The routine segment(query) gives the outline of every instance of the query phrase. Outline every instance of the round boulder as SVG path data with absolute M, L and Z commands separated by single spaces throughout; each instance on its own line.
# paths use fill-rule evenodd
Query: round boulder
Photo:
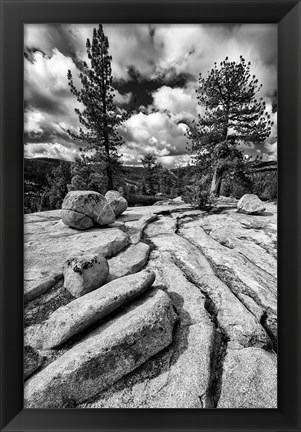
M 82 230 L 88 229 L 94 226 L 93 220 L 89 217 L 84 214 L 76 212 L 77 211 L 71 210 L 62 210 L 61 216 L 64 223 L 66 225 L 70 227 Z
M 68 258 L 63 267 L 64 281 L 64 287 L 75 297 L 79 297 L 105 284 L 107 280 L 109 272 L 109 266 L 106 259 L 102 255 L 92 254 L 80 254 Z
M 109 203 L 104 196 L 97 192 L 91 191 L 71 191 L 66 196 L 62 204 L 62 219 L 65 224 L 74 228 L 81 229 L 86 229 L 91 227 L 94 225 L 107 225 L 115 221 L 115 215 L 113 210 Z
M 128 204 L 126 199 L 117 191 L 111 190 L 112 191 L 108 191 L 105 195 L 105 197 L 111 206 L 114 212 L 116 217 L 123 213 L 127 208 Z
M 240 199 L 237 204 L 237 211 L 243 213 L 251 215 L 260 215 L 264 213 L 265 209 L 263 202 L 259 199 L 257 195 L 253 194 L 244 194 Z

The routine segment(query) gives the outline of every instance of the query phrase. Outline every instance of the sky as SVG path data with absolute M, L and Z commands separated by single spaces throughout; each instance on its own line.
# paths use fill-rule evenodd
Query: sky
M 264 160 L 277 160 L 277 112 L 274 112 L 277 105 L 277 24 L 272 24 L 122 24 L 103 24 L 104 32 L 108 36 L 112 58 L 112 71 L 116 105 L 125 110 L 135 101 L 136 111 L 118 129 L 124 140 L 119 152 L 125 165 L 140 165 L 142 156 L 151 152 L 165 167 L 172 168 L 185 165 L 190 161 L 189 142 L 185 134 L 190 122 L 203 112 L 198 104 L 195 93 L 200 73 L 205 74 L 227 57 L 232 61 L 238 61 L 241 54 L 251 65 L 251 71 L 263 86 L 257 97 L 263 97 L 274 124 L 269 138 L 261 145 L 245 144 L 242 148 L 247 156 L 260 156 Z M 78 104 L 68 87 L 67 70 L 71 70 L 76 87 L 80 88 L 79 72 L 82 62 L 87 61 L 86 40 L 92 37 L 92 30 L 99 24 L 27 24 L 24 29 L 24 155 L 29 158 L 42 157 L 58 158 L 73 161 L 84 144 L 69 137 L 67 129 L 79 129 L 78 117 L 74 111 Z

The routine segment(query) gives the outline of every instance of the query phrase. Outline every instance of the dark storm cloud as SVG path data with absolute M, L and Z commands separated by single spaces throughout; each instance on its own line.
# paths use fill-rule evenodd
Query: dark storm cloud
M 33 88 L 29 98 L 27 100 L 25 104 L 43 112 L 55 114 L 59 116 L 61 114 L 66 115 L 66 110 L 59 98 L 54 95 L 50 98 L 48 94 L 43 93 Z
M 66 131 L 58 124 L 57 124 L 55 129 L 53 128 L 53 124 L 48 125 L 46 121 L 43 123 L 41 123 L 41 130 L 39 131 L 30 130 L 28 131 L 25 130 L 24 135 L 25 142 L 38 143 L 48 142 L 49 143 L 61 142 L 70 143 L 70 138 Z
M 66 25 L 62 24 L 39 24 L 35 25 L 25 25 L 25 48 L 30 49 L 38 49 L 45 53 L 48 57 L 52 57 L 52 50 L 55 46 L 64 56 L 72 58 L 76 56 L 76 51 L 72 40 L 72 36 Z

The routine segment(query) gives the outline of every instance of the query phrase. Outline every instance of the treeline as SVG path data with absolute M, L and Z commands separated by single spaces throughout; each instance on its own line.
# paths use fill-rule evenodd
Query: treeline
M 185 201 L 200 204 L 206 201 L 209 195 L 212 175 L 210 169 L 205 173 L 200 173 L 196 167 L 188 165 L 180 168 L 170 170 L 164 167 L 151 155 L 147 155 L 142 159 L 143 167 L 121 167 L 118 173 L 115 173 L 115 189 L 119 190 L 128 201 L 129 206 L 140 205 L 151 205 L 160 200 L 182 196 Z M 60 209 L 65 195 L 71 190 L 92 190 L 105 194 L 107 190 L 105 173 L 103 173 L 98 165 L 86 164 L 81 158 L 73 163 L 52 159 L 25 159 L 24 167 L 25 183 L 24 208 L 25 213 Z M 221 187 L 221 195 L 239 198 L 246 193 L 254 193 L 264 200 L 277 200 L 277 171 L 256 171 L 256 166 L 252 166 L 247 172 L 234 172 L 224 176 Z
M 52 210 L 61 208 L 62 202 L 68 192 L 74 190 L 93 190 L 105 195 L 108 189 L 106 173 L 101 163 L 88 163 L 83 155 L 73 163 L 50 159 L 25 159 L 24 170 L 25 189 L 24 208 L 25 213 Z M 175 170 L 170 170 L 157 163 L 154 157 L 152 164 L 141 167 L 131 167 L 119 166 L 114 173 L 114 189 L 119 190 L 131 206 L 138 204 L 143 205 L 151 205 L 161 199 L 173 197 L 183 194 L 184 190 L 183 185 L 187 184 L 191 169 L 188 167 Z M 149 160 L 147 155 L 145 160 Z

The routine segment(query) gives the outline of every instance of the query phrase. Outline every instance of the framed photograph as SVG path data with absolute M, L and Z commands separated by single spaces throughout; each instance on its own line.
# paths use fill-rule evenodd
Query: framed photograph
M 300 2 L 279 0 L 232 2 L 225 0 L 207 1 L 60 1 L 1 1 L 1 320 L 1 431 L 36 430 L 180 430 L 255 430 L 300 431 L 300 113 L 300 17 Z

